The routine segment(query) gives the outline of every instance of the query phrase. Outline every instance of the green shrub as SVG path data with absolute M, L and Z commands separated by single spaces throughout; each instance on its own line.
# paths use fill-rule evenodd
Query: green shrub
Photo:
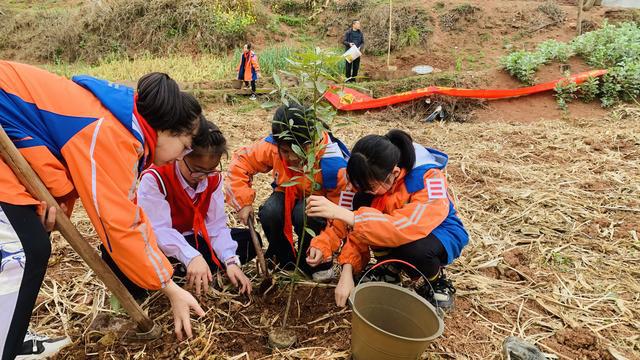
M 298 17 L 286 15 L 279 15 L 278 18 L 279 21 L 286 24 L 286 25 L 296 27 L 304 25 L 306 19 L 302 17 Z
M 535 73 L 540 66 L 551 61 L 566 61 L 572 56 L 576 55 L 581 57 L 591 66 L 609 70 L 600 80 L 589 80 L 579 89 L 578 93 L 585 101 L 589 101 L 595 97 L 599 97 L 603 107 L 609 107 L 621 101 L 635 101 L 640 95 L 640 25 L 631 22 L 614 25 L 606 23 L 601 28 L 577 37 L 567 44 L 551 40 L 539 44 L 535 51 L 515 51 L 501 58 L 501 64 L 511 75 L 528 84 L 532 83 L 535 78 Z M 572 97 L 574 93 L 570 85 L 562 84 L 556 89 L 559 103 L 562 108 L 566 108 L 566 104 Z

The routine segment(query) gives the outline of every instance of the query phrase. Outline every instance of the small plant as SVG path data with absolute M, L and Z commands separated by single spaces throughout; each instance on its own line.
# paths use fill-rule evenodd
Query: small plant
M 537 48 L 537 51 L 540 57 L 545 60 L 545 63 L 555 60 L 556 61 L 565 62 L 573 55 L 572 47 L 568 44 L 556 41 L 557 40 L 547 40 L 547 41 L 540 43 Z
M 540 56 L 539 54 L 526 51 L 516 51 L 500 59 L 501 65 L 513 76 L 525 84 L 532 84 L 535 79 L 535 74 L 540 65 L 545 64 L 545 59 Z
M 557 83 L 554 89 L 556 93 L 555 97 L 558 105 L 562 110 L 567 111 L 568 109 L 568 104 L 577 98 L 578 86 L 575 81 L 570 80 L 572 79 L 567 78 Z
M 414 26 L 410 26 L 400 35 L 399 40 L 399 47 L 413 47 L 418 45 L 422 42 L 423 38 L 422 31 L 418 27 Z
M 278 18 L 279 21 L 289 26 L 295 27 L 299 27 L 305 24 L 305 18 L 286 15 L 279 15 Z
M 304 189 L 311 189 L 312 192 L 320 187 L 316 181 L 316 177 L 320 171 L 316 166 L 324 146 L 321 141 L 324 133 L 328 131 L 337 113 L 334 107 L 323 101 L 324 95 L 329 89 L 329 82 L 339 83 L 344 80 L 335 73 L 336 65 L 344 60 L 339 53 L 317 48 L 294 54 L 287 60 L 289 67 L 280 73 L 296 79 L 297 87 L 289 88 L 283 83 L 279 72 L 274 72 L 273 79 L 276 88 L 272 93 L 279 97 L 279 102 L 262 104 L 265 108 L 281 104 L 288 107 L 291 103 L 308 104 L 308 111 L 303 114 L 307 128 L 303 130 L 294 128 L 293 121 L 283 125 L 288 126 L 288 131 L 283 136 L 295 142 L 292 146 L 292 150 L 303 160 L 300 168 L 292 169 L 300 175 L 293 177 L 290 182 L 280 186 L 294 186 L 301 183 L 305 184 Z M 296 281 L 300 278 L 299 271 L 299 264 L 302 257 L 306 255 L 298 252 L 296 262 L 296 269 L 292 277 L 282 327 L 286 327 L 294 289 Z M 303 243 L 316 235 L 311 228 L 307 228 L 307 215 L 303 214 L 303 224 L 304 230 L 298 244 Z M 294 133 L 298 135 L 303 134 L 310 134 L 304 144 L 297 142 L 298 137 L 293 137 Z M 311 194 L 303 192 L 302 197 L 304 199 Z M 300 101 L 305 98 L 309 101 Z
M 579 93 L 578 94 L 578 98 L 585 102 L 590 102 L 594 100 L 598 97 L 600 90 L 600 83 L 599 78 L 593 77 L 589 77 L 587 80 L 578 86 Z

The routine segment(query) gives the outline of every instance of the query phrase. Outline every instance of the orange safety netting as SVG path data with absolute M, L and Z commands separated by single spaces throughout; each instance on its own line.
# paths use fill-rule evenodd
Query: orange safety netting
M 553 90 L 558 82 L 567 81 L 567 77 L 561 79 L 528 87 L 513 89 L 462 89 L 436 86 L 432 86 L 392 95 L 376 99 L 350 88 L 334 86 L 331 90 L 326 92 L 324 96 L 333 106 L 339 110 L 347 111 L 373 109 L 410 101 L 416 99 L 433 95 L 442 95 L 458 97 L 482 99 L 503 99 L 523 96 Z M 591 77 L 598 77 L 606 74 L 607 70 L 594 70 L 570 76 L 569 79 L 579 84 Z

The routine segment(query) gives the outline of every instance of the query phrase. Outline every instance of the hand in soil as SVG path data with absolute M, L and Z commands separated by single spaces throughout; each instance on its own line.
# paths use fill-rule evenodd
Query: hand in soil
M 200 296 L 203 290 L 205 295 L 208 291 L 208 287 L 209 283 L 213 281 L 212 274 L 208 265 L 202 256 L 200 255 L 193 258 L 189 263 L 187 267 L 187 272 L 186 279 L 187 283 L 190 288 L 195 288 L 196 296 Z
M 344 264 L 340 278 L 340 279 L 335 290 L 335 300 L 338 307 L 344 307 L 348 298 L 355 287 L 352 272 L 352 268 L 351 264 Z
M 236 265 L 229 265 L 227 268 L 227 274 L 230 280 L 235 287 L 240 287 L 239 292 L 242 294 L 247 293 L 245 294 L 250 295 L 252 291 L 252 286 L 250 281 L 242 271 L 240 267 Z
M 175 334 L 179 341 L 182 341 L 183 337 L 183 329 L 189 339 L 192 337 L 192 331 L 190 317 L 190 311 L 193 310 L 199 316 L 204 316 L 205 313 L 196 300 L 191 294 L 171 281 L 161 291 L 166 295 L 170 302 L 174 318 Z

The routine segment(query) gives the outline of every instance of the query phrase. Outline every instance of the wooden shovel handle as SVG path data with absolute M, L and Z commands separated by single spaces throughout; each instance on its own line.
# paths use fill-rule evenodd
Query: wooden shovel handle
M 154 326 L 153 321 L 149 318 L 109 267 L 105 263 L 94 249 L 82 236 L 60 207 L 41 180 L 15 146 L 2 127 L 0 125 L 0 154 L 16 176 L 35 199 L 46 202 L 48 207 L 56 207 L 56 227 L 71 246 L 95 273 L 96 275 L 117 298 L 124 309 L 143 332 L 151 331 Z
M 259 241 L 255 230 L 254 223 L 255 220 L 253 214 L 249 216 L 248 225 L 251 236 L 252 242 L 255 249 L 258 262 L 259 268 L 261 268 L 262 274 L 264 278 L 269 278 L 269 274 L 263 252 L 261 243 Z

